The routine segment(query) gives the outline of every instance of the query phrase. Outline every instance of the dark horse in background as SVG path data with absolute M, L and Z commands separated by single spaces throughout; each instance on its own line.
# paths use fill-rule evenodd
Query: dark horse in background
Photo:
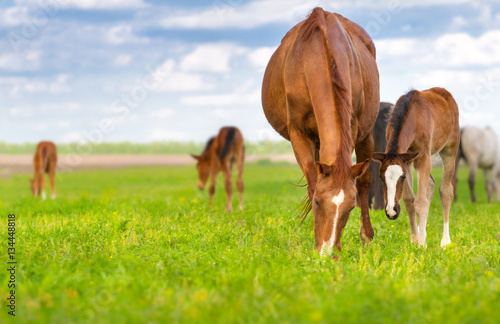
M 373 129 L 374 145 L 374 152 L 384 152 L 387 144 L 386 133 L 386 129 L 392 112 L 394 108 L 393 104 L 386 102 L 380 102 L 380 109 Z M 379 174 L 380 162 L 373 160 L 370 163 L 371 180 L 369 194 L 369 203 L 372 208 L 376 210 L 380 209 L 384 209 L 384 195 L 382 183 Z M 372 205 L 373 198 L 374 200 Z
M 363 28 L 338 14 L 327 12 L 320 8 L 315 8 L 306 19 L 295 26 L 287 33 L 268 63 L 263 80 L 262 101 L 264 112 L 270 124 L 282 136 L 291 142 L 297 161 L 307 181 L 309 204 L 305 207 L 304 218 L 312 207 L 314 220 L 315 246 L 320 255 L 331 255 L 333 247 L 341 249 L 340 237 L 352 210 L 356 204 L 356 193 L 359 194 L 361 209 L 361 226 L 360 235 L 363 242 L 372 240 L 374 234 L 369 215 L 368 194 L 370 183 L 369 163 L 373 149 L 373 139 L 372 130 L 379 108 L 379 78 L 375 55 L 374 43 Z M 355 148 L 358 164 L 352 166 L 351 155 Z
M 209 190 L 209 197 L 210 207 L 213 200 L 217 176 L 221 170 L 225 180 L 225 188 L 227 197 L 226 206 L 226 212 L 232 212 L 232 172 L 233 164 L 236 163 L 237 169 L 237 187 L 239 194 L 239 209 L 243 210 L 242 197 L 244 186 L 242 177 L 244 164 L 244 140 L 241 131 L 235 127 L 222 127 L 217 136 L 209 139 L 204 150 L 201 155 L 190 155 L 197 160 L 197 168 L 199 177 L 198 188 L 203 190 L 209 177 L 211 178 Z
M 56 198 L 55 181 L 55 175 L 57 163 L 57 151 L 56 146 L 53 142 L 47 141 L 43 141 L 38 144 L 33 160 L 34 168 L 34 175 L 33 179 L 29 179 L 32 193 L 34 197 L 42 196 L 42 200 L 46 198 L 44 173 L 48 172 L 51 190 L 51 197 L 52 199 Z

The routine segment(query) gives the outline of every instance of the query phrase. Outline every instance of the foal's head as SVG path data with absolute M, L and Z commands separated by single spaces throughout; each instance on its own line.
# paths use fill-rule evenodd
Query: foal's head
M 205 186 L 209 176 L 210 164 L 210 157 L 206 155 L 195 155 L 191 154 L 192 157 L 197 160 L 197 164 L 196 165 L 198 172 L 199 177 L 198 182 L 198 189 L 203 190 Z
M 369 159 L 351 167 L 351 175 L 339 181 L 342 178 L 336 173 L 333 165 L 327 165 L 316 162 L 316 169 L 318 177 L 312 203 L 312 208 L 314 219 L 314 227 L 316 248 L 320 255 L 325 255 L 330 256 L 333 248 L 341 249 L 340 237 L 352 210 L 356 205 L 356 193 L 355 180 L 365 172 L 369 165 Z
M 30 178 L 29 180 L 30 184 L 30 186 L 33 196 L 36 197 L 40 194 L 39 193 L 36 187 L 35 186 L 35 182 L 34 180 Z
M 418 153 L 405 153 L 401 154 L 381 153 L 377 152 L 373 154 L 373 159 L 380 162 L 380 177 L 383 184 L 385 201 L 385 211 L 386 215 L 389 219 L 394 220 L 399 216 L 400 210 L 400 201 L 402 194 L 404 182 L 407 174 L 407 164 L 413 161 L 417 157 Z

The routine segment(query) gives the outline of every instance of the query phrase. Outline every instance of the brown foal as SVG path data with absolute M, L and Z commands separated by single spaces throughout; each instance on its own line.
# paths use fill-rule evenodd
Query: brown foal
M 443 211 L 444 224 L 441 244 L 442 248 L 451 242 L 449 231 L 449 213 L 453 197 L 453 182 L 455 167 L 455 162 L 460 139 L 459 114 L 457 105 L 451 94 L 445 88 L 432 88 L 424 91 L 413 90 L 400 97 L 392 114 L 387 129 L 387 145 L 385 153 L 374 153 L 372 158 L 381 162 L 380 174 L 383 184 L 386 205 L 385 210 L 387 217 L 392 220 L 396 219 L 400 212 L 399 202 L 402 196 L 408 213 L 411 230 L 411 241 L 422 246 L 426 246 L 426 227 L 430 204 L 434 192 L 435 182 L 431 174 L 431 156 L 438 153 L 443 163 L 443 177 L 439 190 Z M 418 189 L 416 197 L 413 191 L 413 182 L 411 169 L 412 163 L 417 173 Z M 415 213 L 418 218 L 418 228 L 416 223 Z
M 225 181 L 225 187 L 227 199 L 226 204 L 226 212 L 232 212 L 232 172 L 233 164 L 236 163 L 237 171 L 237 187 L 239 194 L 239 209 L 243 210 L 243 197 L 242 197 L 244 186 L 242 177 L 244 164 L 244 140 L 241 131 L 235 127 L 222 127 L 217 136 L 209 139 L 205 148 L 201 155 L 190 155 L 197 160 L 197 168 L 199 176 L 198 189 L 203 190 L 209 177 L 211 178 L 209 190 L 209 201 L 211 206 L 214 197 L 216 181 L 219 171 L 222 171 Z
M 36 152 L 33 159 L 34 167 L 34 178 L 30 179 L 31 189 L 34 197 L 38 197 L 41 193 L 42 199 L 46 199 L 44 174 L 48 172 L 51 190 L 51 197 L 52 199 L 56 198 L 55 181 L 55 175 L 57 163 L 57 151 L 56 146 L 53 142 L 43 141 L 37 145 Z

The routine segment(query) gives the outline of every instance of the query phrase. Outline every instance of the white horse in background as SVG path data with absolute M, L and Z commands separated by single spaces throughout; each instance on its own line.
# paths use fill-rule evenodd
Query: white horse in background
M 500 202 L 500 150 L 498 137 L 491 127 L 487 127 L 483 130 L 473 126 L 466 126 L 461 129 L 461 138 L 458 157 L 456 162 L 458 166 L 459 158 L 464 158 L 470 169 L 470 172 L 468 181 L 471 194 L 471 198 L 472 202 L 476 202 L 476 198 L 474 190 L 476 173 L 480 167 L 483 171 L 488 198 L 488 202 L 491 202 L 493 193 L 496 192 L 497 198 Z M 455 170 L 455 200 L 456 198 L 456 185 L 457 179 Z M 487 174 L 491 170 L 491 177 Z

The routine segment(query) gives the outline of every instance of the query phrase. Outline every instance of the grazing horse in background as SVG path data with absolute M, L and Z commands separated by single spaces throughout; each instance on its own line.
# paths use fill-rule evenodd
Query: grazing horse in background
M 237 187 L 239 194 L 239 209 L 243 210 L 242 199 L 242 195 L 244 187 L 242 176 L 244 164 L 244 140 L 241 131 L 235 127 L 222 127 L 217 136 L 209 139 L 204 150 L 201 155 L 190 155 L 197 160 L 197 168 L 199 176 L 198 189 L 203 190 L 210 175 L 211 183 L 209 189 L 209 201 L 211 205 L 215 191 L 216 180 L 218 174 L 221 169 L 225 180 L 225 188 L 227 197 L 226 208 L 226 212 L 232 212 L 232 171 L 233 163 L 236 162 L 237 170 Z
M 390 116 L 393 110 L 394 106 L 393 104 L 386 102 L 380 102 L 380 109 L 373 129 L 374 145 L 374 152 L 380 152 L 385 151 L 386 145 L 387 147 L 386 131 Z M 374 210 L 384 209 L 384 196 L 382 183 L 379 174 L 380 162 L 372 160 L 370 163 L 370 168 L 371 178 L 369 194 L 369 204 Z M 374 202 L 372 206 L 372 200 L 374 197 Z
M 37 145 L 36 152 L 33 159 L 34 165 L 34 178 L 29 180 L 31 185 L 31 189 L 34 197 L 38 197 L 41 192 L 42 199 L 46 199 L 44 173 L 49 173 L 49 178 L 51 190 L 51 197 L 52 199 L 56 198 L 55 183 L 55 175 L 57 163 L 57 151 L 56 146 L 53 142 L 43 141 Z
M 490 203 L 493 192 L 497 190 L 497 197 L 500 198 L 498 183 L 500 180 L 497 169 L 500 168 L 500 149 L 497 135 L 489 126 L 482 130 L 473 126 L 465 126 L 461 129 L 459 153 L 457 156 L 456 165 L 457 167 L 460 158 L 464 158 L 470 169 L 470 173 L 468 181 L 471 195 L 472 202 L 476 202 L 476 198 L 474 189 L 475 183 L 475 177 L 479 167 L 483 170 L 488 200 Z M 455 199 L 456 197 L 457 169 L 455 172 Z M 492 177 L 488 177 L 488 171 L 492 171 Z
M 327 12 L 320 8 L 314 8 L 307 19 L 294 26 L 282 39 L 281 44 L 272 56 L 265 71 L 262 90 L 262 105 L 268 121 L 279 134 L 291 142 L 297 161 L 307 181 L 307 199 L 303 214 L 304 218 L 312 208 L 314 219 L 315 248 L 322 255 L 331 256 L 333 247 L 341 249 L 340 238 L 351 211 L 356 206 L 356 193 L 360 194 L 361 222 L 360 236 L 363 242 L 372 240 L 374 233 L 369 216 L 368 193 L 370 182 L 369 163 L 373 150 L 373 140 L 372 129 L 378 112 L 379 100 L 379 80 L 374 43 L 366 32 L 358 25 L 338 14 Z M 352 166 L 351 154 L 355 148 L 358 164 Z
M 444 226 L 441 248 L 452 242 L 449 235 L 449 213 L 453 197 L 453 180 L 455 169 L 455 161 L 459 145 L 460 135 L 458 108 L 453 96 L 445 88 L 432 88 L 424 91 L 413 90 L 400 97 L 391 116 L 387 130 L 387 146 L 384 154 L 379 152 L 373 154 L 373 158 L 381 162 L 380 173 L 384 187 L 386 205 L 385 210 L 387 217 L 392 220 L 396 219 L 400 212 L 399 202 L 402 195 L 409 218 L 411 230 L 411 241 L 422 246 L 426 246 L 426 226 L 429 209 L 434 191 L 435 182 L 431 174 L 431 156 L 439 152 L 443 165 L 443 177 L 439 190 L 443 210 Z M 418 176 L 418 189 L 416 199 L 413 190 L 413 184 L 411 168 L 413 163 Z M 418 218 L 418 229 L 415 217 L 415 211 Z

